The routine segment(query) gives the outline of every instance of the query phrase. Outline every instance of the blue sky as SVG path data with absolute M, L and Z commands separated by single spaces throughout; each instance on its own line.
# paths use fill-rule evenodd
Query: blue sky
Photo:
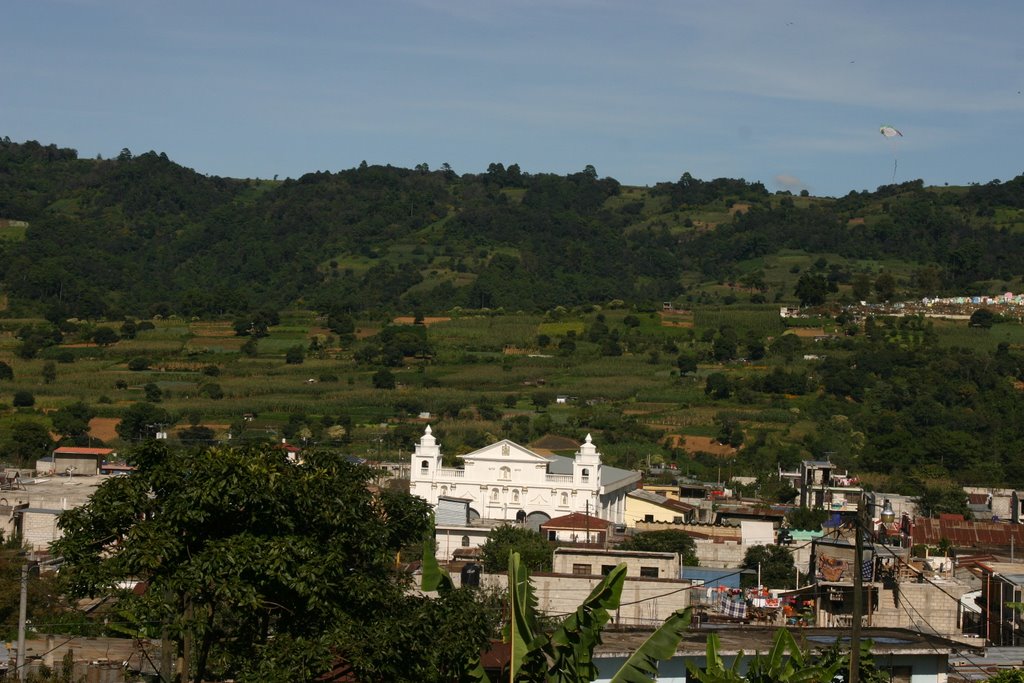
M 896 182 L 919 178 L 931 185 L 1007 180 L 1024 172 L 1024 3 L 1014 0 L 971 3 L 942 1 L 836 2 L 550 0 L 503 2 L 480 0 L 297 0 L 288 3 L 257 0 L 14 0 L 5 4 L 0 29 L 0 136 L 77 148 L 83 157 L 155 150 L 203 173 L 240 177 L 296 177 L 309 171 L 350 169 L 363 161 L 401 166 L 450 164 L 458 172 L 483 172 L 491 162 L 518 163 L 524 172 L 572 173 L 592 164 L 600 174 L 634 186 L 676 180 L 685 170 L 700 178 L 740 177 L 780 189 L 835 196 Z M 891 124 L 904 133 L 894 144 L 878 134 L 879 125 Z

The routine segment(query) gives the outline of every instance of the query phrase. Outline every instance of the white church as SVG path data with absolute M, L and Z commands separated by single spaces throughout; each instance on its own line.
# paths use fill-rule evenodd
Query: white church
M 586 513 L 619 524 L 624 523 L 626 493 L 639 487 L 640 473 L 603 465 L 589 433 L 573 458 L 539 454 L 509 440 L 503 440 L 461 456 L 462 467 L 443 467 L 441 451 L 428 425 L 411 457 L 410 492 L 437 508 L 439 498 L 468 500 L 470 518 L 524 522 L 535 527 L 553 518 L 576 512 Z

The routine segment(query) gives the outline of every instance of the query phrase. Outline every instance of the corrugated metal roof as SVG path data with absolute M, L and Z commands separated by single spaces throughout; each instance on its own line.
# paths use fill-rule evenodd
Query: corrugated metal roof
M 643 489 L 635 489 L 628 492 L 627 496 L 646 501 L 675 511 L 687 513 L 692 512 L 697 507 L 677 500 L 671 499 L 663 495 Z
M 944 515 L 938 519 L 920 517 L 916 518 L 912 530 L 912 540 L 916 544 L 938 545 L 944 538 L 955 547 L 1010 547 L 1012 538 L 1018 547 L 1024 542 L 1024 526 L 997 522 L 964 520 L 960 515 Z

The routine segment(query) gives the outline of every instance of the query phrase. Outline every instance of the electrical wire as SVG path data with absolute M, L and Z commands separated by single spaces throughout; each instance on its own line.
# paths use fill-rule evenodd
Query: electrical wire
M 629 606 L 665 597 L 682 592 L 692 590 L 706 588 L 705 584 L 692 584 L 687 586 L 663 593 L 624 603 L 620 603 L 620 607 Z M 555 591 L 563 595 L 570 592 L 590 592 L 593 588 L 562 588 Z M 733 572 L 719 576 L 713 579 L 712 582 L 720 581 L 722 579 L 741 574 L 750 570 L 744 569 L 740 569 Z M 812 539 L 792 549 L 786 548 L 792 553 L 813 544 L 816 539 Z M 551 613 L 546 616 L 555 617 L 555 618 L 569 615 L 575 612 L 567 612 L 565 613 Z

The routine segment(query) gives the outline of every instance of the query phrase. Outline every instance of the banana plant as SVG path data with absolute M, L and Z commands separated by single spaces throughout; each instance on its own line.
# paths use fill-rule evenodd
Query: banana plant
M 658 677 L 657 663 L 671 658 L 690 625 L 692 609 L 686 608 L 675 612 L 628 659 L 612 679 L 611 683 L 648 683 Z
M 778 629 L 775 634 L 772 647 L 766 655 L 757 654 L 751 659 L 746 677 L 747 681 L 754 683 L 830 683 L 841 665 L 841 661 L 827 666 L 809 660 L 790 632 L 785 629 Z
M 610 619 L 610 611 L 618 608 L 626 575 L 626 564 L 620 564 L 613 569 L 593 590 L 580 606 L 562 622 L 561 626 L 552 633 L 544 650 L 550 661 L 548 680 L 557 683 L 574 683 L 594 680 L 599 673 L 593 661 L 593 651 L 601 642 L 601 631 Z
M 739 666 L 744 654 L 742 650 L 737 655 L 730 666 L 726 667 L 720 653 L 720 641 L 717 633 L 708 633 L 706 644 L 705 668 L 702 670 L 690 660 L 686 660 L 685 664 L 690 677 L 701 683 L 738 683 L 745 680 L 739 672 Z
M 508 682 L 567 683 L 586 683 L 597 678 L 599 673 L 593 659 L 594 650 L 601 642 L 601 631 L 610 620 L 612 611 L 618 608 L 626 576 L 626 564 L 619 564 L 593 589 L 588 597 L 550 634 L 545 632 L 537 613 L 537 602 L 528 573 L 517 552 L 511 552 L 509 557 L 508 580 L 509 618 L 504 628 L 503 639 L 511 645 Z M 649 683 L 657 673 L 657 662 L 668 659 L 673 655 L 690 622 L 691 609 L 676 611 L 625 663 L 613 679 L 613 683 Z M 423 547 L 421 589 L 425 591 L 445 592 L 454 589 L 454 583 L 449 573 L 439 566 L 433 551 L 432 540 L 427 539 Z M 469 679 L 475 683 L 490 683 L 478 660 L 470 664 Z

